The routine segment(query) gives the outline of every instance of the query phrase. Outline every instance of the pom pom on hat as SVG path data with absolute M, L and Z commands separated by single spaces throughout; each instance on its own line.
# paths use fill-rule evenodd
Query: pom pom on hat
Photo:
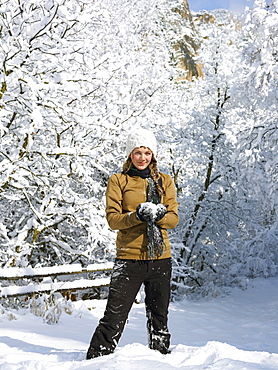
M 126 155 L 129 156 L 130 154 L 135 148 L 146 147 L 150 149 L 155 157 L 157 156 L 157 146 L 156 139 L 154 135 L 151 131 L 145 129 L 139 128 L 141 129 L 135 129 L 130 132 L 127 139 L 126 148 Z

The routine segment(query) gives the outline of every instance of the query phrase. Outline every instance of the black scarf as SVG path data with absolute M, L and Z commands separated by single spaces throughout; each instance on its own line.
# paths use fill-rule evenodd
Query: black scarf
M 150 175 L 150 171 L 149 167 L 145 168 L 144 170 L 140 170 L 133 166 L 128 170 L 127 174 L 130 176 L 138 176 L 142 178 L 148 178 L 152 175 Z
M 147 222 L 148 252 L 149 259 L 153 259 L 159 257 L 164 253 L 165 249 L 165 245 L 160 227 L 154 222 Z M 155 204 L 159 204 L 161 202 L 161 198 L 158 192 L 154 181 L 151 176 L 149 167 L 143 170 L 139 170 L 135 167 L 131 167 L 127 173 L 130 176 L 138 176 L 142 178 L 147 178 L 148 182 L 147 197 L 147 202 L 151 202 Z

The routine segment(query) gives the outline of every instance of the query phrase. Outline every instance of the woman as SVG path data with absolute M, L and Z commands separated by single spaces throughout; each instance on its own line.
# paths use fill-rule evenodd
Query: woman
M 114 230 L 118 230 L 116 242 L 116 257 L 110 285 L 106 309 L 103 317 L 100 321 L 91 340 L 87 355 L 88 359 L 112 353 L 116 347 L 122 334 L 131 307 L 142 284 L 145 288 L 145 299 L 149 347 L 164 354 L 169 353 L 170 335 L 167 324 L 168 310 L 170 295 L 171 263 L 171 253 L 167 230 L 176 226 L 178 222 L 178 206 L 173 182 L 170 176 L 158 172 L 156 159 L 157 151 L 156 139 L 151 131 L 141 129 L 132 133 L 128 136 L 126 148 L 127 160 L 121 173 L 114 174 L 109 178 L 106 194 L 106 215 L 109 226 Z

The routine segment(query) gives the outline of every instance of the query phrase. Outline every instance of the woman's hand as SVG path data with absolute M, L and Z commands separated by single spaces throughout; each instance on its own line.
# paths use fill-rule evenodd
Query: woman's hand
M 156 204 L 149 202 L 144 202 L 146 203 L 141 203 L 137 206 L 136 211 L 136 215 L 139 220 L 147 222 L 156 222 L 162 219 L 167 211 L 165 206 L 162 204 Z

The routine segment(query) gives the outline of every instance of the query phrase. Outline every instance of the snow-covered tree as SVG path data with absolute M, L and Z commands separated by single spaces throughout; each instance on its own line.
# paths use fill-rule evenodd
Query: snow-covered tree
M 124 156 L 120 150 L 127 131 L 144 112 L 167 74 L 167 46 L 160 40 L 163 33 L 159 24 L 160 13 L 166 10 L 162 1 L 133 1 L 128 3 L 121 1 L 44 0 L 40 1 L 35 0 L 1 1 L 1 145 L 0 149 L 1 167 L 1 201 L 0 205 L 1 221 L 1 265 L 17 266 L 71 263 L 112 257 L 114 236 L 109 230 L 105 220 L 103 196 L 107 178 L 112 170 L 119 169 Z
M 254 9 L 247 12 L 244 27 L 226 11 L 217 11 L 205 18 L 210 22 L 199 23 L 194 17 L 195 30 L 190 29 L 191 20 L 183 18 L 183 0 L 86 1 L 82 0 L 3 0 L 0 6 L 0 116 L 0 190 L 0 262 L 1 266 L 39 266 L 109 260 L 114 256 L 115 233 L 109 230 L 105 218 L 104 192 L 109 174 L 120 170 L 125 158 L 125 141 L 128 131 L 137 125 L 153 129 L 159 142 L 159 170 L 172 174 L 176 185 L 180 206 L 180 225 L 170 233 L 174 252 L 174 286 L 180 292 L 192 292 L 196 294 L 217 294 L 219 287 L 240 283 L 242 275 L 275 274 L 278 254 L 274 251 L 277 239 L 277 77 L 277 1 L 256 1 Z M 204 78 L 191 81 L 182 80 L 180 42 L 187 43 L 194 33 L 193 41 L 201 44 L 196 58 L 203 67 Z
M 278 254 L 276 250 L 278 221 L 277 216 L 277 194 L 278 164 L 277 150 L 278 130 L 277 122 L 278 118 L 277 110 L 278 106 L 278 70 L 277 66 L 278 32 L 277 24 L 278 18 L 278 1 L 255 1 L 254 9 L 248 10 L 243 27 L 243 34 L 245 46 L 242 52 L 241 63 L 237 75 L 238 83 L 235 87 L 233 92 L 238 105 L 238 116 L 229 129 L 229 135 L 237 140 L 237 149 L 232 160 L 238 169 L 239 185 L 236 190 L 238 199 L 245 199 L 245 212 L 249 215 L 247 223 L 245 220 L 243 230 L 245 243 L 238 241 L 238 248 L 242 255 L 242 260 L 247 261 L 245 273 L 253 276 L 260 275 L 269 276 L 277 271 Z
M 240 210 L 234 197 L 234 190 L 235 172 L 231 162 L 234 143 L 226 141 L 225 130 L 233 111 L 233 103 L 230 98 L 230 91 L 234 82 L 234 74 L 237 69 L 241 46 L 240 37 L 235 20 L 230 20 L 225 12 L 216 13 L 216 22 L 198 28 L 204 38 L 199 53 L 199 57 L 204 67 L 204 78 L 191 84 L 185 83 L 180 85 L 180 89 L 184 89 L 184 101 L 179 123 L 180 138 L 176 143 L 174 164 L 180 190 L 181 205 L 180 210 L 181 220 L 178 230 L 178 234 L 182 242 L 182 246 L 178 243 L 175 255 L 177 263 L 175 280 L 177 288 L 181 286 L 181 282 L 196 293 L 201 286 L 201 294 L 212 294 L 222 285 L 230 284 L 234 280 L 234 276 L 224 273 L 235 257 L 234 250 L 230 247 L 232 239 L 237 236 L 238 214 Z M 222 25 L 218 26 L 220 16 Z M 223 24 L 223 17 L 227 18 Z

